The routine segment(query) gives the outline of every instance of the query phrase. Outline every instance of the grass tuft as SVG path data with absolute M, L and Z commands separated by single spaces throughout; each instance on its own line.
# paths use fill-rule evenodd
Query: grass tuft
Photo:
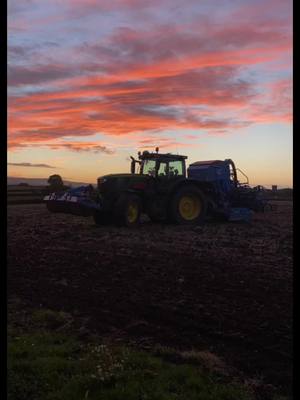
M 26 334 L 10 338 L 8 348 L 8 400 L 77 400 L 87 399 L 92 400 L 142 400 L 182 400 L 187 399 L 194 400 L 250 400 L 251 396 L 245 389 L 237 385 L 230 385 L 217 382 L 213 375 L 205 373 L 195 366 L 186 364 L 179 365 L 164 361 L 162 358 L 145 353 L 124 348 L 117 348 L 100 344 L 83 345 L 74 338 L 62 334 L 42 332 L 34 335 Z

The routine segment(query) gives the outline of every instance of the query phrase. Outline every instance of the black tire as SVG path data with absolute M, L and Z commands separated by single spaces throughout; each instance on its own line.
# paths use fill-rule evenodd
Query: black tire
M 122 194 L 116 202 L 114 209 L 114 221 L 117 226 L 133 227 L 138 225 L 140 221 L 140 218 L 142 207 L 141 201 L 138 195 L 129 193 L 127 194 Z
M 172 222 L 177 224 L 184 225 L 191 225 L 200 224 L 204 222 L 207 212 L 207 202 L 205 197 L 201 190 L 200 190 L 195 186 L 190 185 L 188 186 L 184 186 L 178 189 L 171 199 L 169 217 Z
M 111 213 L 107 213 L 96 211 L 95 211 L 93 215 L 93 218 L 96 225 L 102 226 L 110 224 L 112 222 L 112 218 L 110 214 Z

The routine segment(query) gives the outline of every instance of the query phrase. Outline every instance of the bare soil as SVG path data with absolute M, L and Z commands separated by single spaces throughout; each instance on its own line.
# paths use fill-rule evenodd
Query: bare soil
M 251 377 L 290 391 L 292 376 L 292 202 L 277 202 L 277 209 L 263 214 L 256 214 L 250 224 L 224 223 L 209 223 L 203 226 L 189 227 L 155 224 L 146 220 L 136 229 L 95 226 L 92 219 L 67 215 L 49 213 L 44 205 L 17 205 L 8 207 L 8 298 L 20 298 L 27 306 L 35 308 L 41 307 L 68 312 L 80 322 L 81 330 L 144 347 L 160 344 L 185 351 L 206 349 L 221 356 L 226 362 Z

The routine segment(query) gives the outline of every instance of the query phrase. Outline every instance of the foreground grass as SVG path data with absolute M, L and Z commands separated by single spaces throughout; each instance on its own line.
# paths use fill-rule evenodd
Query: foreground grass
M 132 400 L 252 400 L 256 398 L 253 391 L 249 386 L 233 383 L 232 377 L 225 377 L 222 364 L 218 358 L 209 352 L 179 352 L 166 348 L 157 348 L 151 353 L 135 350 L 121 346 L 102 344 L 98 338 L 91 337 L 84 343 L 78 339 L 72 326 L 72 319 L 69 314 L 43 309 L 24 314 L 19 302 L 13 306 L 9 305 L 8 348 L 8 400 Z M 283 397 L 271 396 L 272 400 L 287 400 Z
M 250 400 L 251 396 L 241 387 L 218 382 L 218 378 L 204 372 L 192 365 L 178 365 L 165 362 L 161 358 L 123 348 L 116 348 L 103 345 L 83 345 L 75 339 L 64 335 L 43 332 L 34 335 L 26 334 L 10 338 L 8 346 L 8 400 L 75 400 L 80 399 L 131 400 L 146 399 L 150 400 L 179 399 L 232 400 Z

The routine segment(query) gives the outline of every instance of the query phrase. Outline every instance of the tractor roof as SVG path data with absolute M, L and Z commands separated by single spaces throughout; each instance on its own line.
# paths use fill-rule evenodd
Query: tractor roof
M 187 156 L 181 155 L 177 155 L 169 153 L 161 154 L 163 153 L 151 153 L 147 151 L 142 152 L 144 153 L 139 154 L 139 159 L 143 160 L 148 159 L 160 160 L 164 161 L 177 160 L 183 160 L 188 158 Z

